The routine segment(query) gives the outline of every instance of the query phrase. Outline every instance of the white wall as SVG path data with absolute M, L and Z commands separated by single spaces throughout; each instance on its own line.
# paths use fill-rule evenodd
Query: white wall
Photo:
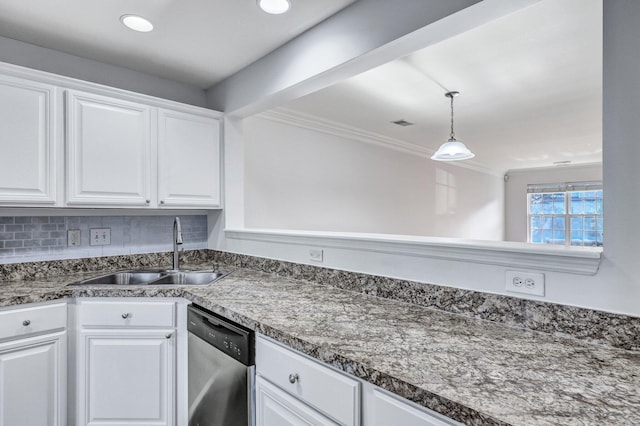
M 640 2 L 633 0 L 608 0 L 604 2 L 603 93 L 603 180 L 606 197 L 604 208 L 605 220 L 605 244 L 603 258 L 595 275 L 548 271 L 543 268 L 527 268 L 545 273 L 546 292 L 544 298 L 530 297 L 535 299 L 640 316 L 640 256 L 638 246 L 640 231 L 637 214 L 640 209 L 640 197 L 636 196 L 640 179 L 640 121 L 637 116 L 640 109 L 640 55 L 636 52 L 640 42 Z M 494 293 L 505 294 L 505 266 L 469 260 L 444 260 L 436 256 L 428 257 L 399 252 L 392 254 L 354 247 L 333 247 L 325 249 L 323 266 L 445 285 Z M 226 198 L 224 220 L 210 225 L 209 247 L 252 255 L 310 264 L 308 247 L 284 241 L 231 238 L 221 231 L 226 226 L 240 229 L 239 219 L 244 217 L 244 206 L 238 193 L 244 186 L 243 154 L 244 143 L 241 137 L 241 127 L 236 119 L 226 119 L 225 147 L 226 191 L 234 190 L 233 198 Z M 329 240 L 325 238 L 308 238 L 321 247 Z M 486 0 L 478 4 L 489 8 L 497 3 Z M 344 69 L 335 74 L 337 80 L 344 77 Z M 330 77 L 326 71 L 322 70 L 325 80 Z M 486 253 L 493 253 L 488 246 Z M 508 247 L 512 243 L 501 243 Z
M 345 135 L 335 135 L 257 116 L 245 119 L 243 124 L 245 148 L 245 227 L 252 228 L 400 234 L 490 240 L 502 240 L 504 227 L 503 208 L 503 178 L 449 164 L 436 162 L 424 157 L 353 139 Z
M 506 241 L 512 241 L 527 242 L 527 185 L 532 184 L 561 183 L 567 182 L 602 181 L 602 164 L 589 164 L 587 165 L 562 166 L 558 167 L 512 170 L 506 173 L 508 178 L 505 184 L 505 215 Z
M 4 37 L 0 37 L 0 61 L 38 70 L 100 84 L 198 106 L 206 107 L 206 92 L 200 88 L 187 84 L 155 76 L 130 69 L 85 58 L 27 43 Z

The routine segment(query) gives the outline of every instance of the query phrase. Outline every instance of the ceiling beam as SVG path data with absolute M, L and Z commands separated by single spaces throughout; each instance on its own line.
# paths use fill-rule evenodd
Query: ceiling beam
M 230 116 L 242 118 L 282 104 L 399 57 L 535 3 L 540 0 L 405 0 L 400 4 L 386 0 L 359 0 L 301 35 L 207 90 L 207 105 L 211 108 L 222 111 Z

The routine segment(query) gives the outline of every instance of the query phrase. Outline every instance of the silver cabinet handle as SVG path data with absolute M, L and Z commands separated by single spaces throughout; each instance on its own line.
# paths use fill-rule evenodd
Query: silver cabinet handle
M 290 374 L 289 377 L 289 381 L 291 384 L 295 384 L 298 380 L 299 382 L 299 378 L 298 374 Z
M 122 316 L 123 319 L 127 319 L 131 317 L 131 313 L 123 313 Z
M 165 202 L 166 201 L 162 200 L 161 199 L 160 204 L 165 204 Z
M 24 327 L 25 325 L 25 327 L 30 325 L 31 323 L 31 321 L 29 320 L 24 320 L 22 324 Z
M 146 201 L 146 204 L 150 204 L 150 200 L 148 198 Z
M 172 333 L 168 333 L 165 337 L 168 339 L 171 339 L 172 335 Z

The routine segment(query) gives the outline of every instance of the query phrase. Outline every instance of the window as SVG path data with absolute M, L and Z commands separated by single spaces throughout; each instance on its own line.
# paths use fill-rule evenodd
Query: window
M 603 191 L 601 182 L 581 182 L 575 183 L 528 185 L 528 241 L 532 243 L 569 245 L 576 246 L 603 246 Z

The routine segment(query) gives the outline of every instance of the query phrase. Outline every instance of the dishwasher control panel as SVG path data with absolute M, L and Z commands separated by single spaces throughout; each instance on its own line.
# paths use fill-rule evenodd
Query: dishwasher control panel
M 190 306 L 188 310 L 188 331 L 245 365 L 254 365 L 254 347 L 253 332 L 220 316 L 196 306 Z

